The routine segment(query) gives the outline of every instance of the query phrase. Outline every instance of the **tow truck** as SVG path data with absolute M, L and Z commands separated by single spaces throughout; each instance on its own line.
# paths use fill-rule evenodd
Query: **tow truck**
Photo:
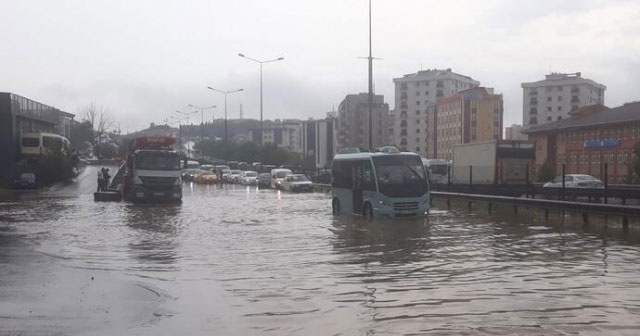
M 176 139 L 172 137 L 139 137 L 131 141 L 128 155 L 119 172 L 123 174 L 121 186 L 122 196 L 125 201 L 138 202 L 153 202 L 157 201 L 182 202 L 182 187 L 180 163 L 180 156 L 173 148 Z

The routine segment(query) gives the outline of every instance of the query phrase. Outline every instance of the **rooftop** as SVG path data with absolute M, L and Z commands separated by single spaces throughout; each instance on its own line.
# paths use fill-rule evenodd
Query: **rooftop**
M 573 112 L 569 118 L 536 126 L 532 126 L 522 131 L 524 133 L 531 134 L 589 127 L 615 124 L 632 123 L 636 123 L 640 122 L 640 102 L 632 102 L 610 109 L 603 105 L 593 105 L 585 106 Z

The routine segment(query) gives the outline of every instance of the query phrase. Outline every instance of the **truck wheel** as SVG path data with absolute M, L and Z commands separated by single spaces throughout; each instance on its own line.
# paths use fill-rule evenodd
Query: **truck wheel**
M 370 203 L 365 203 L 363 210 L 363 217 L 367 220 L 373 220 L 373 214 L 372 207 Z
M 334 198 L 332 202 L 332 209 L 333 215 L 336 215 L 340 214 L 341 209 L 340 208 L 340 203 L 338 199 L 336 198 Z

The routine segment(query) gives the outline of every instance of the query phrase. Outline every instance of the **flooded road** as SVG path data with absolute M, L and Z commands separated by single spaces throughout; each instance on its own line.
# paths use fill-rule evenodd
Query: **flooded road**
M 434 209 L 428 219 L 369 222 L 347 215 L 332 217 L 329 196 L 322 194 L 290 194 L 250 187 L 185 185 L 182 205 L 134 205 L 126 203 L 94 203 L 93 196 L 95 168 L 88 168 L 76 183 L 55 191 L 0 203 L 0 334 L 55 335 L 77 334 L 106 335 L 413 335 L 417 334 L 496 335 L 516 334 L 553 335 L 636 335 L 640 326 L 640 242 L 637 233 L 588 229 L 555 223 L 542 224 L 527 216 L 470 214 L 463 210 Z

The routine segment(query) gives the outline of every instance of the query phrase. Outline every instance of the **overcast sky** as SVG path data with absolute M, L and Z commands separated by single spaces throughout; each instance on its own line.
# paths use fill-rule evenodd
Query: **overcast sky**
M 368 0 L 258 0 L 200 1 L 129 0 L 87 1 L 16 0 L 0 2 L 0 91 L 15 93 L 78 115 L 90 102 L 105 107 L 124 132 L 145 128 L 152 122 L 161 123 L 177 110 L 194 111 L 186 105 L 216 105 L 215 118 L 224 117 L 224 96 L 205 88 L 210 86 L 223 90 L 245 89 L 228 96 L 228 118 L 238 118 L 241 103 L 245 118 L 259 119 L 259 65 L 239 57 L 238 53 L 263 60 L 282 57 L 286 60 L 264 65 L 264 118 L 320 118 L 339 104 L 346 94 L 367 92 L 367 61 L 356 57 L 368 55 Z M 550 72 L 582 72 L 583 76 L 606 85 L 605 104 L 612 107 L 640 99 L 640 1 L 636 0 L 485 0 L 481 1 L 373 0 L 373 55 L 383 59 L 374 63 L 374 82 L 376 93 L 384 95 L 391 108 L 394 104 L 392 79 L 421 69 L 446 68 L 471 77 L 503 94 L 505 105 L 505 125 L 522 122 L 522 90 L 519 83 L 540 80 Z M 209 109 L 204 118 L 213 118 Z

